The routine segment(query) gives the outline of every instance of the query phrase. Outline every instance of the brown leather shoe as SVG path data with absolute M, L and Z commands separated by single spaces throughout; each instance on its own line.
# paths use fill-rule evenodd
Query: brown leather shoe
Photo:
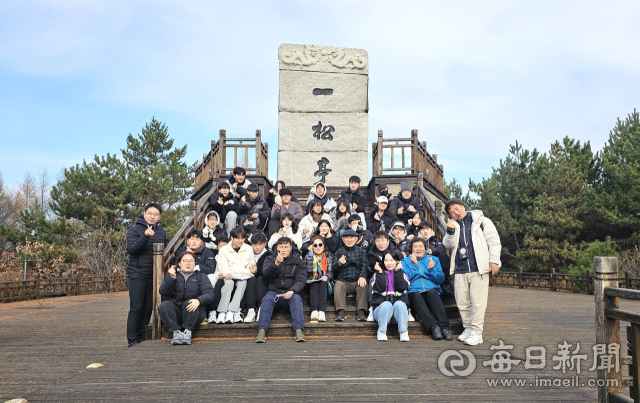
M 297 342 L 305 342 L 306 340 L 302 329 L 296 329 L 295 332 L 294 340 Z

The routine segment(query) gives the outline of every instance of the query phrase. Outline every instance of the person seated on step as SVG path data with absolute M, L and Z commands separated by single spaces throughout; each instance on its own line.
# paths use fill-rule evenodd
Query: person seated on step
M 211 281 L 224 281 L 220 295 L 220 301 L 217 307 L 217 316 L 216 323 L 234 323 L 243 321 L 240 311 L 240 303 L 244 294 L 247 284 L 247 279 L 254 276 L 254 272 L 251 268 L 254 263 L 252 247 L 244 243 L 245 237 L 244 229 L 237 227 L 231 231 L 231 243 L 220 249 L 217 259 L 217 269 L 215 273 L 209 277 Z M 209 322 L 216 314 L 216 310 L 209 314 Z
M 237 226 L 237 212 L 238 204 L 236 199 L 230 191 L 230 186 L 228 182 L 221 182 L 218 186 L 216 191 L 209 196 L 209 202 L 212 210 L 217 212 L 219 217 L 225 224 L 225 229 L 227 233 Z
M 219 280 L 218 257 L 219 250 L 229 244 L 230 240 L 228 236 L 224 235 L 218 239 L 217 249 L 213 251 L 215 253 L 216 261 L 216 270 L 212 276 L 208 276 L 214 288 L 214 298 L 212 302 L 205 307 L 208 313 L 207 320 L 208 323 L 212 323 L 216 322 L 217 318 L 217 309 L 220 302 L 221 296 L 221 290 L 224 285 L 224 281 L 216 281 Z
M 257 320 L 256 309 L 259 314 L 259 305 L 267 291 L 268 285 L 268 280 L 263 274 L 263 269 L 266 258 L 273 255 L 272 251 L 266 248 L 267 242 L 266 234 L 258 232 L 251 238 L 251 245 L 254 253 L 253 258 L 255 262 L 249 270 L 254 271 L 254 277 L 247 279 L 247 288 L 245 291 L 245 295 L 241 303 L 241 307 L 247 308 L 247 314 L 243 322 L 253 322 Z
M 328 292 L 328 282 L 333 280 L 332 272 L 333 254 L 327 250 L 325 238 L 319 235 L 314 235 L 311 240 L 305 260 L 308 280 L 314 281 L 309 284 L 310 305 L 311 313 L 310 318 L 311 322 L 326 322 L 326 317 L 325 313 L 326 311 Z
M 171 266 L 165 276 L 158 292 L 166 298 L 160 305 L 158 310 L 162 323 L 168 326 L 169 330 L 174 335 L 170 345 L 191 344 L 192 330 L 206 318 L 206 306 L 213 301 L 214 291 L 208 276 L 204 275 L 196 264 L 197 258 L 193 252 L 187 251 L 179 255 L 177 261 L 177 266 Z M 184 333 L 180 330 L 184 328 Z
M 386 184 L 384 183 L 379 183 L 377 187 L 379 196 L 386 196 L 390 203 L 394 198 L 396 197 L 390 193 Z
M 400 334 L 400 341 L 409 341 L 408 326 L 408 310 L 409 300 L 407 294 L 407 290 L 409 287 L 409 277 L 403 272 L 401 260 L 404 258 L 397 250 L 392 250 L 385 253 L 383 260 L 383 264 L 376 263 L 375 268 L 375 272 L 372 279 L 373 294 L 371 299 L 373 311 L 373 316 L 378 325 L 377 340 L 382 341 L 387 341 L 387 325 L 393 321 L 398 324 L 398 330 Z
M 259 194 L 259 190 L 258 185 L 251 183 L 247 188 L 247 196 L 244 196 L 240 199 L 238 208 L 239 222 L 243 222 L 246 217 L 250 217 L 258 229 L 265 231 L 272 210 L 269 208 L 267 202 Z
M 411 219 L 410 218 L 406 229 L 407 235 L 406 240 L 410 241 L 416 236 L 418 235 L 419 230 L 419 226 L 424 220 L 424 216 L 423 212 L 417 211 Z
M 281 203 L 281 197 L 279 192 L 286 187 L 283 181 L 280 180 L 275 183 L 274 188 L 271 188 L 265 199 L 268 204 L 270 210 L 273 206 L 275 204 L 277 199 Z M 291 200 L 299 204 L 299 200 L 293 194 Z
M 271 212 L 271 221 L 269 225 L 269 236 L 278 229 L 279 222 L 281 221 L 282 216 L 288 213 L 292 215 L 296 223 L 300 222 L 304 215 L 303 211 L 299 204 L 299 203 L 292 201 L 292 191 L 288 188 L 283 188 L 280 192 L 281 200 L 277 200 L 273 206 Z
M 335 215 L 332 219 L 332 226 L 338 235 L 340 238 L 343 231 L 349 227 L 348 220 L 353 213 L 350 202 L 345 198 L 340 198 L 337 203 L 337 206 L 335 210 Z
M 202 231 L 204 243 L 205 247 L 211 249 L 214 253 L 214 257 L 217 253 L 218 249 L 218 245 L 219 239 L 223 237 L 227 237 L 227 234 L 222 225 L 220 219 L 219 214 L 213 210 L 207 214 L 205 218 L 205 225 Z
M 243 216 L 244 218 L 238 223 L 242 224 L 239 226 L 244 230 L 245 234 L 245 243 L 248 245 L 252 245 L 251 240 L 252 236 L 258 233 L 264 233 L 256 227 L 256 223 L 254 219 L 250 216 Z
M 390 212 L 397 216 L 397 218 L 407 224 L 417 211 L 421 211 L 424 217 L 424 209 L 418 197 L 414 196 L 412 190 L 413 185 L 412 182 L 401 182 L 401 190 L 391 203 L 389 208 Z
M 444 339 L 449 341 L 454 339 L 450 329 L 450 323 L 446 315 L 444 306 L 440 297 L 441 293 L 440 286 L 444 281 L 444 275 L 438 258 L 426 253 L 428 248 L 427 241 L 420 237 L 416 237 L 411 243 L 409 249 L 411 254 L 402 260 L 402 268 L 409 278 L 410 283 L 409 290 L 409 298 L 413 309 L 420 319 L 426 329 L 430 331 L 434 340 Z
M 393 252 L 396 250 L 395 244 L 392 242 L 388 233 L 382 230 L 374 233 L 374 243 L 368 252 L 368 274 L 370 278 L 376 271 L 375 266 L 384 267 L 384 255 L 388 253 Z M 367 321 L 374 321 L 373 311 L 373 307 L 370 307 Z M 415 321 L 410 312 L 409 313 L 409 321 Z M 373 289 L 369 289 L 370 296 Z M 399 251 L 398 252 L 401 256 L 403 254 Z
M 311 200 L 308 205 L 309 209 L 309 214 L 303 217 L 299 224 L 299 228 L 301 232 L 302 240 L 303 243 L 308 243 L 310 239 L 317 227 L 321 220 L 330 221 L 331 219 L 329 215 L 323 211 L 322 203 L 318 200 Z
M 310 191 L 310 194 L 307 200 L 306 209 L 305 209 L 308 215 L 310 211 L 310 204 L 312 200 L 316 200 L 320 202 L 323 208 L 323 212 L 331 216 L 335 214 L 335 209 L 337 205 L 333 198 L 328 195 L 326 187 L 323 182 L 316 182 Z
M 300 295 L 306 285 L 307 275 L 306 265 L 300 257 L 294 254 L 292 241 L 286 237 L 280 237 L 277 243 L 277 254 L 266 258 L 262 273 L 269 281 L 268 290 L 261 302 L 260 312 L 257 325 L 258 331 L 255 342 L 262 343 L 266 342 L 266 337 L 274 310 L 279 309 L 288 310 L 291 314 L 295 334 L 294 339 L 298 342 L 304 342 L 304 319 L 302 299 Z
M 337 250 L 334 256 L 332 267 L 333 275 L 335 280 L 334 291 L 334 300 L 337 316 L 335 321 L 344 321 L 346 317 L 346 311 L 347 307 L 346 298 L 348 294 L 356 294 L 356 298 L 357 320 L 362 321 L 366 320 L 366 312 L 368 308 L 368 293 L 367 278 L 368 266 L 367 251 L 359 246 L 356 246 L 357 236 L 356 232 L 351 229 L 346 229 L 343 234 L 342 239 L 344 245 Z
M 398 219 L 388 210 L 388 201 L 387 197 L 383 196 L 379 196 L 376 204 L 368 216 L 367 229 L 374 233 L 381 230 L 388 231 L 392 223 Z
M 370 231 L 363 228 L 360 216 L 356 214 L 352 214 L 348 220 L 349 224 L 349 228 L 356 232 L 356 236 L 357 236 L 355 245 L 364 249 L 367 250 L 372 246 L 374 242 L 373 235 Z M 344 245 L 341 237 L 338 248 L 339 247 Z M 343 233 L 344 236 L 344 230 Z
M 212 250 L 205 247 L 202 232 L 194 229 L 187 234 L 185 242 L 187 244 L 181 248 L 176 252 L 174 260 L 174 265 L 176 265 L 179 256 L 185 251 L 192 252 L 196 255 L 197 260 L 196 264 L 201 272 L 206 275 L 213 274 L 216 268 L 216 263 L 215 256 Z
M 302 235 L 297 223 L 294 218 L 290 213 L 285 213 L 281 218 L 278 227 L 269 240 L 268 247 L 275 252 L 277 242 L 280 238 L 285 237 L 289 238 L 294 244 L 294 249 L 299 255 L 302 245 Z
M 228 178 L 226 182 L 230 185 L 230 190 L 232 194 L 238 201 L 245 195 L 249 185 L 252 183 L 244 177 L 246 177 L 246 172 L 245 168 L 241 167 L 236 167 Z
M 360 215 L 362 224 L 364 229 L 366 229 L 365 217 L 366 199 L 365 195 L 359 190 L 360 184 L 361 181 L 359 177 L 354 175 L 349 178 L 349 187 L 341 192 L 339 198 L 344 198 L 348 200 L 351 205 L 353 211 L 359 215 Z
M 445 277 L 444 281 L 440 287 L 444 295 L 453 295 L 453 290 L 450 283 L 450 260 L 442 241 L 433 230 L 431 222 L 426 221 L 422 221 L 418 227 L 419 231 L 417 236 L 421 237 L 427 241 L 427 254 L 438 257 Z
M 405 225 L 402 221 L 397 221 L 392 224 L 390 229 L 388 233 L 392 240 L 393 245 L 406 256 L 409 254 L 408 247 L 408 242 L 406 238 L 406 234 Z
M 337 249 L 339 245 L 339 238 L 333 230 L 330 221 L 325 220 L 321 220 L 318 224 L 317 228 L 314 232 L 314 236 L 317 235 L 322 236 L 325 240 L 326 247 L 329 252 L 334 253 Z M 306 249 L 303 244 L 303 251 L 308 250 L 308 244 Z

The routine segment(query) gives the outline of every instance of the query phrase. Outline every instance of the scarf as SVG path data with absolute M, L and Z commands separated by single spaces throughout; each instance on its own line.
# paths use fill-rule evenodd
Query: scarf
M 392 270 L 385 270 L 385 272 L 388 278 L 386 291 L 387 293 L 391 293 L 395 292 L 394 283 L 394 271 Z
M 313 279 L 317 279 L 318 274 L 319 272 L 322 277 L 327 271 L 327 260 L 325 254 L 323 253 L 320 257 L 316 257 L 314 254 L 313 261 Z

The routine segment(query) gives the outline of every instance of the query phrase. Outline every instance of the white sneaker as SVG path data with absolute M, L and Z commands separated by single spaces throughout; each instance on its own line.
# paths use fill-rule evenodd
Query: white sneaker
M 219 312 L 217 315 L 216 323 L 218 324 L 222 324 L 225 323 L 226 319 L 226 316 L 224 312 Z
M 408 331 L 404 332 L 401 332 L 400 335 L 400 341 L 403 342 L 409 342 L 410 340 Z
M 410 311 L 408 314 L 408 322 L 415 322 L 415 318 L 412 315 Z
M 380 341 L 387 341 L 388 339 L 386 333 L 387 332 L 383 332 L 379 330 L 378 329 L 377 336 L 377 340 Z
M 209 314 L 207 321 L 208 323 L 212 323 L 216 322 L 216 311 L 211 311 Z
M 319 311 L 318 314 L 318 321 L 321 322 L 326 322 L 326 318 L 325 313 L 324 311 Z
M 319 318 L 319 315 L 317 310 L 315 310 L 311 312 L 310 319 L 311 322 L 317 322 Z
M 468 345 L 474 346 L 483 343 L 482 335 L 477 334 L 472 331 L 471 330 L 469 335 L 466 339 L 464 343 Z
M 239 312 L 235 312 L 237 313 L 233 313 L 233 318 L 232 316 L 233 323 L 243 322 L 242 314 Z
M 373 307 L 370 307 L 368 316 L 366 320 L 368 322 L 374 322 L 375 320 L 374 321 L 373 311 Z
M 250 322 L 254 322 L 256 318 L 256 314 L 254 309 L 249 309 L 246 317 L 244 320 L 245 323 Z
M 234 323 L 234 317 L 233 312 L 229 311 L 226 314 L 225 318 L 224 323 Z
M 471 332 L 471 329 L 466 329 L 465 327 L 465 330 L 458 336 L 458 340 L 464 342 L 469 336 Z

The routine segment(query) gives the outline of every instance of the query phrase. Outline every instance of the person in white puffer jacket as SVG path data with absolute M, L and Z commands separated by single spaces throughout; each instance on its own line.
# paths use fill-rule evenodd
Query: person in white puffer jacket
M 274 251 L 275 251 L 275 247 L 278 241 L 281 237 L 286 237 L 290 239 L 298 250 L 299 252 L 302 245 L 302 239 L 301 232 L 292 214 L 286 212 L 282 217 L 278 228 L 272 235 L 268 243 L 268 247 Z
M 445 210 L 452 219 L 448 221 L 446 234 L 443 240 L 443 245 L 451 251 L 450 275 L 454 275 L 454 288 L 456 303 L 460 312 L 465 330 L 457 339 L 469 345 L 477 345 L 483 342 L 482 336 L 485 312 L 487 304 L 490 274 L 496 274 L 501 266 L 500 256 L 501 250 L 501 243 L 499 235 L 493 222 L 484 216 L 481 210 L 467 212 L 461 202 L 457 200 L 451 200 L 445 205 Z

